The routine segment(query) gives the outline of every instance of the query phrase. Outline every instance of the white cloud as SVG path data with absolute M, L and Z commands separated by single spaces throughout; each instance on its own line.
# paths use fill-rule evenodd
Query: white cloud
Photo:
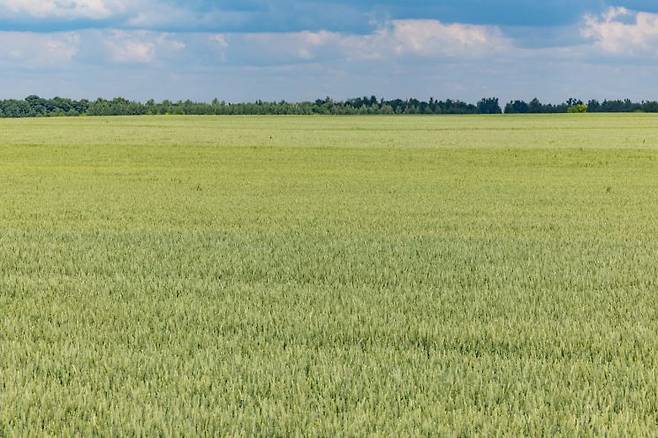
M 224 27 L 236 29 L 246 22 L 252 14 L 243 10 L 220 9 L 217 4 L 206 8 L 181 2 L 162 0 L 0 0 L 0 19 L 20 23 L 46 23 L 82 20 L 87 21 L 109 21 L 116 29 L 131 30 L 161 30 L 194 32 L 196 30 L 213 29 Z
M 377 46 L 386 51 L 390 50 L 399 55 L 409 54 L 427 57 L 439 56 L 474 57 L 491 54 L 496 51 L 512 46 L 497 27 L 460 24 L 445 24 L 435 20 L 397 20 L 392 22 L 391 26 L 380 32 L 373 38 Z
M 658 54 L 658 14 L 632 11 L 625 8 L 610 8 L 600 16 L 586 16 L 581 31 L 583 36 L 594 41 L 601 50 L 609 53 L 630 55 L 637 54 Z
M 27 16 L 42 19 L 46 18 L 67 19 L 83 18 L 86 19 L 106 19 L 126 11 L 128 3 L 124 0 L 0 0 L 0 14 L 3 16 Z
M 4 61 L 31 67 L 48 66 L 54 65 L 58 66 L 72 61 L 74 57 L 78 54 L 80 46 L 80 37 L 78 33 L 67 33 L 41 34 L 22 32 L 0 32 L 0 59 Z
M 120 63 L 149 63 L 153 61 L 155 54 L 155 47 L 153 43 L 128 40 L 122 41 L 108 41 L 106 45 L 113 61 Z
M 145 64 L 154 62 L 159 55 L 167 56 L 173 53 L 181 51 L 186 48 L 186 44 L 178 40 L 174 39 L 168 34 L 147 32 L 145 31 L 113 31 L 104 41 L 107 50 L 112 61 L 118 63 L 126 63 Z
M 216 35 L 211 38 L 222 50 L 223 59 L 262 63 L 289 63 L 315 61 L 326 59 L 373 60 L 380 59 L 393 59 L 401 57 L 413 57 L 433 59 L 448 58 L 474 58 L 493 55 L 503 50 L 512 48 L 512 42 L 503 36 L 502 32 L 496 27 L 460 24 L 447 24 L 434 20 L 393 20 L 369 35 L 344 34 L 326 31 L 312 32 L 231 34 Z
M 334 52 L 340 49 L 343 39 L 341 34 L 323 31 L 319 32 L 268 33 L 234 34 L 227 36 L 234 50 L 228 53 L 229 59 L 232 54 L 235 58 L 242 59 L 249 58 L 259 62 L 263 61 L 267 62 L 282 63 L 313 60 L 326 56 L 329 51 Z
M 225 34 L 214 34 L 209 37 L 209 40 L 217 45 L 221 48 L 223 49 L 228 48 L 229 45 Z
M 219 55 L 219 58 L 215 60 L 224 64 L 227 60 L 227 53 L 230 46 L 226 35 L 222 34 L 209 35 L 208 39 L 213 49 L 212 51 L 214 56 L 215 53 Z

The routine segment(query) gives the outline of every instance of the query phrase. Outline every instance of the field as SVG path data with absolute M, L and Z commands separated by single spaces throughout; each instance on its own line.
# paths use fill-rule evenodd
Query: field
M 390 436 L 447 434 L 572 435 L 600 434 L 637 436 L 658 434 L 658 117 L 650 115 L 559 115 L 472 117 L 163 117 L 0 120 L 0 435 L 129 435 Z

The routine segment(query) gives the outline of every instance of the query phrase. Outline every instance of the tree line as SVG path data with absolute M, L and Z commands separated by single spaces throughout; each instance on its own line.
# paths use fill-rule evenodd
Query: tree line
M 305 102 L 268 102 L 259 100 L 255 102 L 243 103 L 229 103 L 216 99 L 211 102 L 173 101 L 166 100 L 159 102 L 152 100 L 145 102 L 134 101 L 123 98 L 106 99 L 100 98 L 92 101 L 84 99 L 78 100 L 57 97 L 48 99 L 37 96 L 29 96 L 23 100 L 12 99 L 0 100 L 0 117 L 8 118 L 29 117 L 67 116 L 154 115 L 328 115 L 395 114 L 502 114 L 589 112 L 658 112 L 658 102 L 653 101 L 633 102 L 629 99 L 621 100 L 591 100 L 586 103 L 577 99 L 570 99 L 560 104 L 545 104 L 536 99 L 526 102 L 522 100 L 511 101 L 501 108 L 498 98 L 484 98 L 474 104 L 456 100 L 436 100 L 432 98 L 427 101 L 415 99 L 396 99 L 388 100 L 375 97 L 362 97 L 339 101 L 328 98 Z
M 658 102 L 654 101 L 650 101 L 634 102 L 630 99 L 616 100 L 606 100 L 602 101 L 594 100 L 590 100 L 587 102 L 572 98 L 563 103 L 555 105 L 551 104 L 544 104 L 535 98 L 529 102 L 518 100 L 509 102 L 505 107 L 504 112 L 511 114 L 534 113 L 556 113 L 579 112 L 600 112 L 607 113 L 640 112 L 653 113 L 658 112 Z

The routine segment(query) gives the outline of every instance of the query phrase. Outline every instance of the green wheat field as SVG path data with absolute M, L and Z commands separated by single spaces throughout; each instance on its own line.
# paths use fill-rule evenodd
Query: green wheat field
M 0 436 L 199 436 L 339 436 L 602 435 L 655 436 L 658 432 L 658 115 L 553 115 L 549 116 L 379 117 L 171 117 L 29 119 L 0 121 Z

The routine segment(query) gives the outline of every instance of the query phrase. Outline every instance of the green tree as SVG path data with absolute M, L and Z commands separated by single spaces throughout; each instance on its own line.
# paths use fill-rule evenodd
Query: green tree
M 588 110 L 588 106 L 582 103 L 578 103 L 569 107 L 568 110 L 569 113 L 586 113 Z

